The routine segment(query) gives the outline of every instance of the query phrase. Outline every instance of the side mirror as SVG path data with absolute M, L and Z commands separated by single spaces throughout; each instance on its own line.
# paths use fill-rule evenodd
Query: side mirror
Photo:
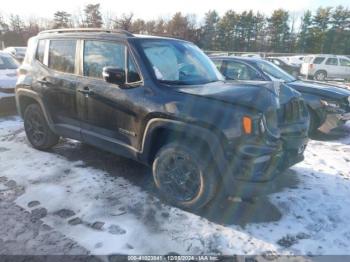
M 103 78 L 106 82 L 115 84 L 120 85 L 124 85 L 126 81 L 126 74 L 124 69 L 113 67 L 108 66 L 103 68 L 103 73 L 102 71 Z

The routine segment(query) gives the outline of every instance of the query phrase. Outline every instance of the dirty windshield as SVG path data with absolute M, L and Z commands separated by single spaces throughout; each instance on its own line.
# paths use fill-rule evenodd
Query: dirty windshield
M 223 77 L 210 60 L 199 48 L 192 44 L 180 41 L 158 40 L 144 40 L 141 45 L 144 52 L 154 71 L 156 78 L 161 82 L 169 84 L 191 85 L 200 84 L 204 84 L 223 80 Z

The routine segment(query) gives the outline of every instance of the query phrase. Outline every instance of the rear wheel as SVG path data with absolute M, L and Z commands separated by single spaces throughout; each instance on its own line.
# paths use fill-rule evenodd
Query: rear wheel
M 52 147 L 57 144 L 59 140 L 59 136 L 55 135 L 50 129 L 47 123 L 43 113 L 39 105 L 37 104 L 31 104 L 26 107 L 24 114 L 24 128 L 28 139 L 32 146 L 37 149 L 42 150 L 46 150 Z
M 185 144 L 174 142 L 162 147 L 157 154 L 153 163 L 153 175 L 156 186 L 161 196 L 167 201 L 176 206 L 186 209 L 196 210 L 204 206 L 214 197 L 218 184 L 218 178 L 214 172 L 215 168 L 213 164 L 209 164 L 213 161 L 204 161 L 203 156 L 201 156 L 199 148 L 194 149 Z
M 325 80 L 327 76 L 327 72 L 322 70 L 318 71 L 317 71 L 314 76 L 315 80 L 319 81 L 323 81 Z

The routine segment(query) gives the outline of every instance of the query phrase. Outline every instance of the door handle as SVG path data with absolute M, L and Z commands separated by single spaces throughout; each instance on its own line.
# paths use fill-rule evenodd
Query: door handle
M 43 85 L 45 85 L 52 84 L 52 83 L 44 78 L 37 80 L 37 82 Z
M 82 88 L 84 89 L 78 89 L 78 93 L 79 92 L 87 96 L 90 95 L 94 95 L 94 92 L 87 87 Z

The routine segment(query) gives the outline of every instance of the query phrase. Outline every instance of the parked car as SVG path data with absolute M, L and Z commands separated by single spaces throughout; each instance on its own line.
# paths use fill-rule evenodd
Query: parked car
M 0 51 L 0 114 L 6 113 L 15 110 L 15 89 L 17 78 L 16 71 L 18 67 L 18 63 L 7 53 Z
M 241 54 L 242 57 L 248 57 L 261 58 L 261 55 L 257 53 L 256 54 L 254 53 L 247 53 L 245 54 Z
M 290 56 L 286 57 L 287 62 L 288 64 L 297 65 L 298 65 L 300 68 L 302 63 L 303 63 L 305 56 L 297 55 L 295 56 Z
M 292 88 L 300 92 L 305 100 L 310 116 L 310 121 L 309 134 L 312 135 L 323 125 L 327 126 L 328 131 L 350 120 L 350 90 L 332 85 L 328 84 L 322 84 L 318 82 L 304 81 L 297 79 L 272 63 L 264 60 L 259 59 L 235 57 L 213 57 L 212 59 L 216 65 L 226 78 L 236 80 L 243 83 L 261 81 L 274 81 L 278 80 L 282 81 Z M 239 70 L 235 70 L 237 67 Z
M 277 66 L 284 70 L 285 71 L 289 73 L 295 77 L 299 77 L 300 67 L 301 66 L 293 64 L 289 64 L 285 62 L 281 59 L 277 57 L 269 57 L 265 59 L 273 63 Z
M 167 201 L 185 209 L 195 209 L 205 206 L 218 191 L 241 196 L 256 195 L 263 191 L 282 170 L 302 160 L 307 140 L 291 138 L 286 140 L 281 137 L 277 116 L 279 86 L 268 83 L 258 85 L 228 84 L 212 62 L 200 49 L 190 42 L 168 38 L 134 35 L 125 31 L 86 29 L 48 30 L 30 39 L 26 57 L 19 71 L 19 78 L 16 88 L 16 100 L 19 112 L 23 118 L 26 135 L 34 148 L 46 150 L 57 144 L 60 136 L 76 139 L 131 159 L 152 167 L 154 182 L 160 193 Z
M 346 79 L 350 79 L 350 60 L 347 56 L 324 55 L 310 55 L 305 57 L 302 64 L 300 73 L 305 76 L 313 78 L 318 81 L 323 81 L 327 79 L 335 78 Z
M 3 51 L 8 53 L 12 55 L 17 61 L 21 63 L 23 61 L 26 51 L 26 47 L 8 47 L 3 50 Z

